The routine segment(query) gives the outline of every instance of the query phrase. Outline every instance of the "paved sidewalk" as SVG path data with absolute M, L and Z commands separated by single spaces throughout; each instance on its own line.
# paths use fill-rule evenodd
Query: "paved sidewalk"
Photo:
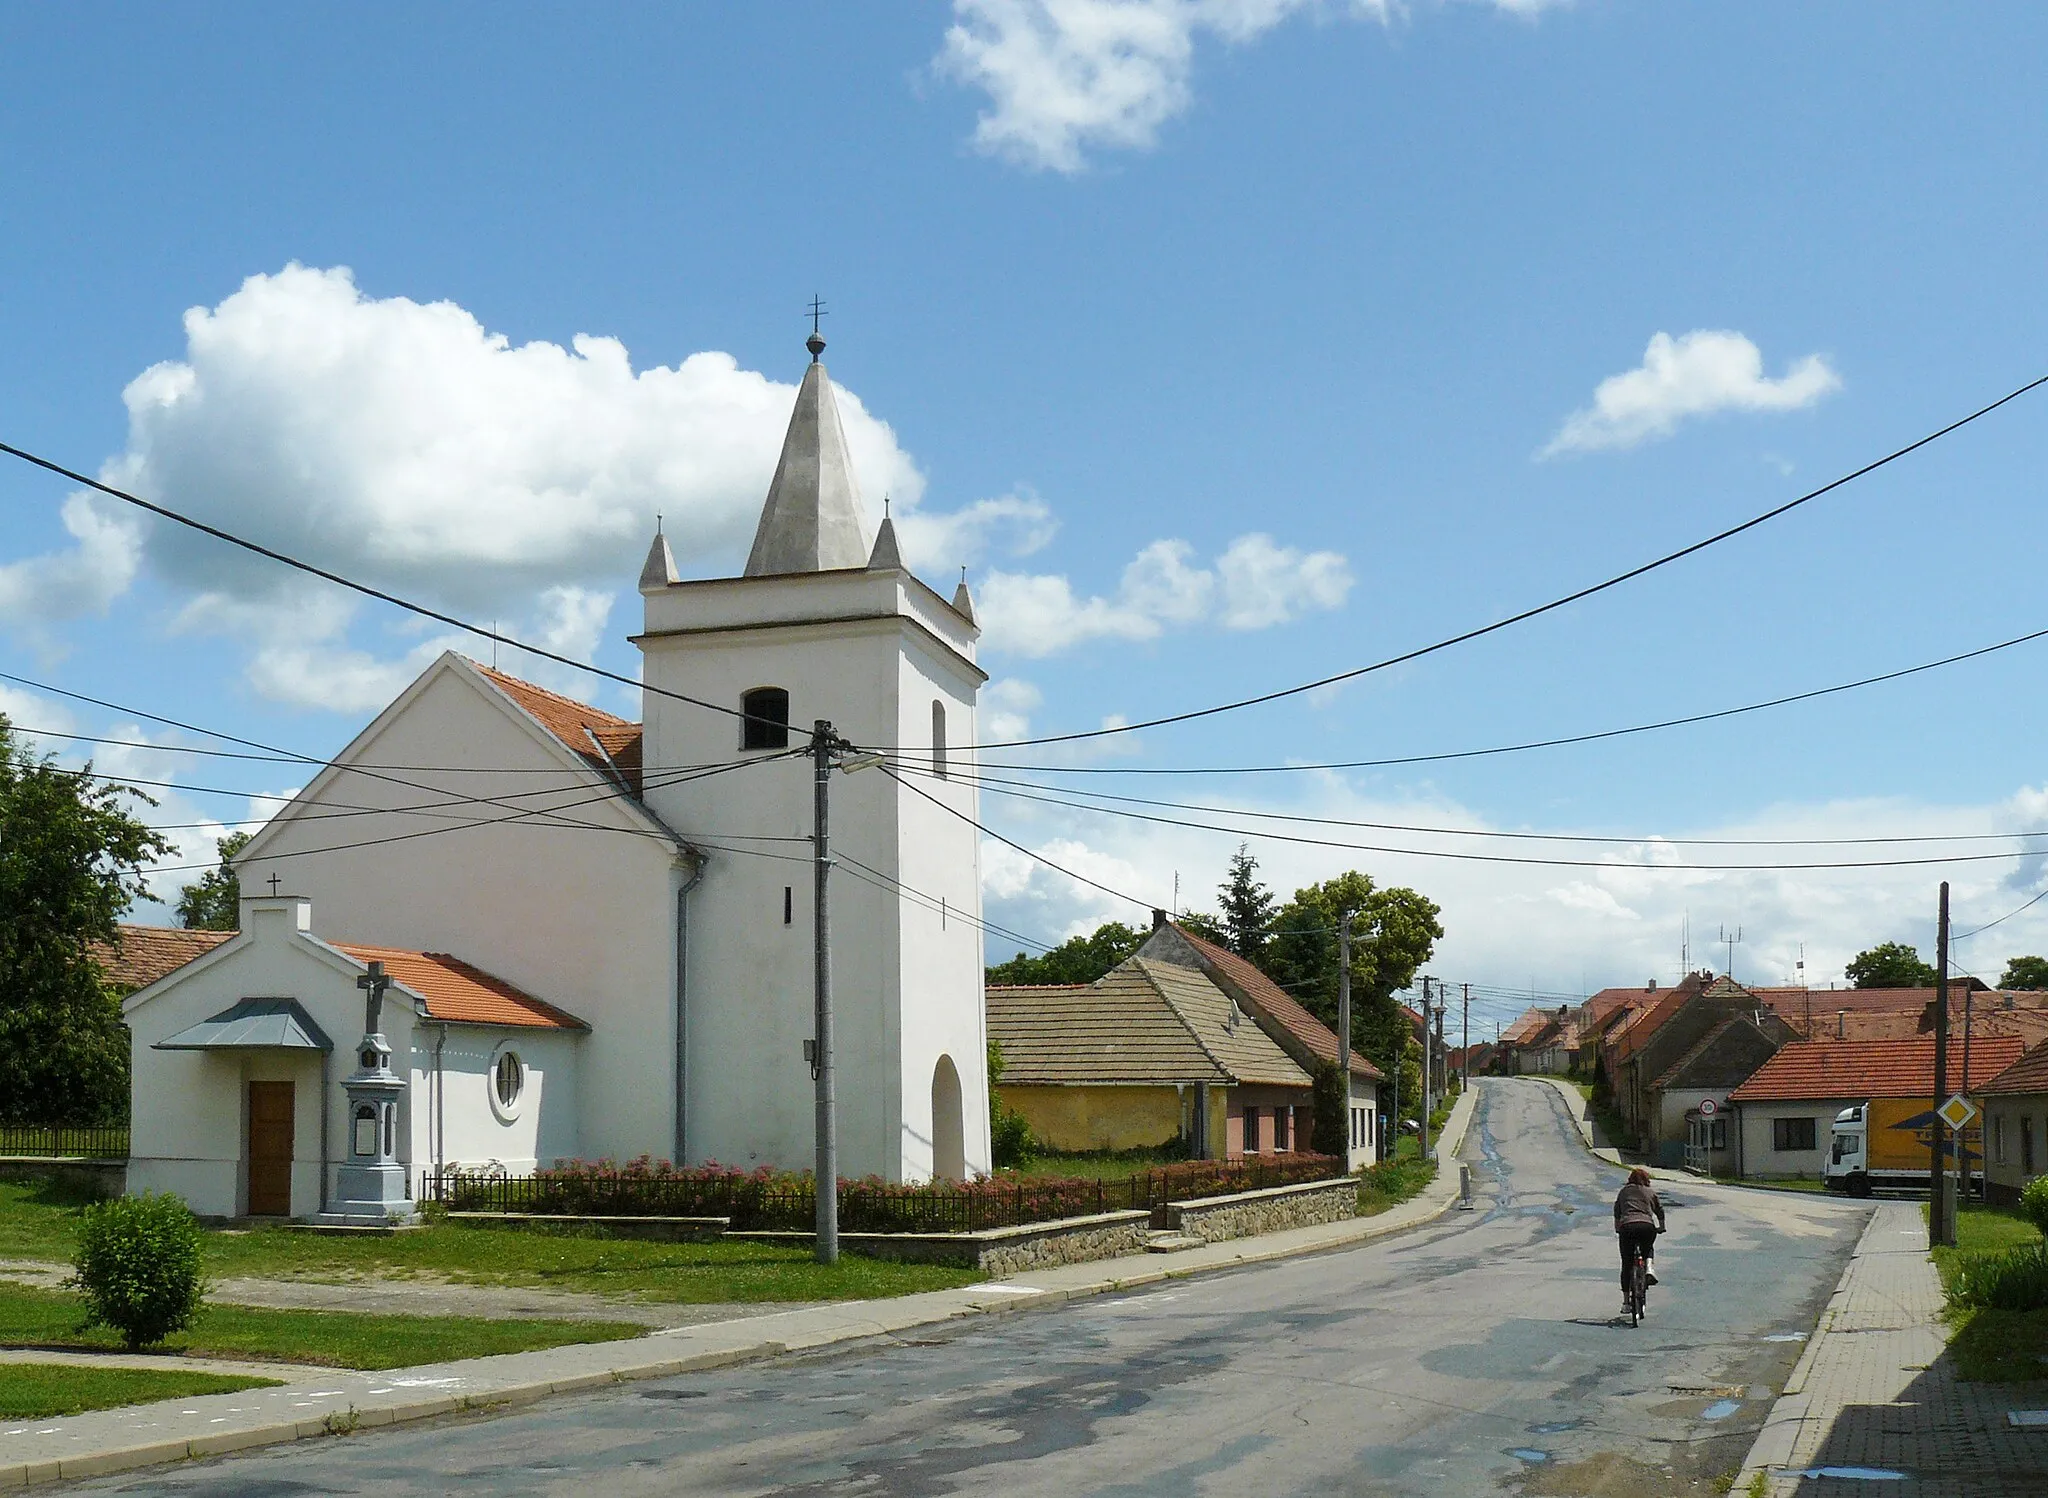
M 2007 1412 L 2044 1403 L 2040 1386 L 1978 1385 L 1957 1380 L 1941 1321 L 1942 1295 L 1919 1203 L 1887 1201 L 1878 1206 L 1804 1354 L 1753 1447 L 1733 1491 L 1746 1494 L 1759 1473 L 1773 1498 L 1826 1498 L 1877 1491 L 1906 1498 L 2017 1498 L 2048 1493 L 2048 1430 L 2015 1428 Z
M 1454 1207 L 1460 1182 L 1455 1158 L 1471 1120 L 1477 1089 L 1461 1096 L 1443 1131 L 1440 1174 L 1421 1195 L 1382 1214 L 1175 1252 L 1064 1266 L 987 1284 L 878 1301 L 842 1303 L 667 1330 L 631 1341 L 588 1344 L 376 1373 L 279 1369 L 291 1382 L 278 1388 L 201 1397 L 0 1427 L 0 1490 L 116 1472 L 149 1465 L 468 1411 L 510 1407 L 619 1382 L 656 1378 L 901 1333 L 963 1317 L 1019 1311 L 1200 1273 L 1353 1246 L 1431 1222 Z

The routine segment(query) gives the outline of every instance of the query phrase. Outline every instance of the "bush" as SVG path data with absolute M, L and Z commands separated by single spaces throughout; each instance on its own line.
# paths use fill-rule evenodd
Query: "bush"
M 1038 1144 L 1023 1115 L 1004 1107 L 999 1101 L 994 1104 L 991 1130 L 993 1163 L 996 1169 L 1011 1168 L 1030 1163 L 1039 1153 Z
M 2048 1176 L 2041 1176 L 2030 1182 L 2021 1194 L 2019 1202 L 2020 1214 L 2048 1238 Z
M 1317 1068 L 1313 1081 L 1311 1146 L 1317 1153 L 1342 1157 L 1347 1154 L 1350 1141 L 1349 1095 L 1348 1074 L 1337 1062 L 1325 1062 Z
M 200 1308 L 205 1288 L 200 1269 L 200 1228 L 181 1197 L 166 1193 L 116 1198 L 83 1209 L 71 1286 L 86 1295 L 89 1311 L 85 1326 L 105 1326 L 119 1333 L 130 1351 L 154 1344 L 189 1325 Z
M 2048 1243 L 2027 1245 L 1998 1254 L 1976 1254 L 1962 1261 L 1948 1288 L 1948 1298 L 1957 1305 L 2011 1311 L 2026 1311 L 2048 1308 Z

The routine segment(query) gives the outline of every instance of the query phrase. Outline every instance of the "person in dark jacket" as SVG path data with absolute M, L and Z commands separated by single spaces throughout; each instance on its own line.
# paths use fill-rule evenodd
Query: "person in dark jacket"
M 1645 1259 L 1647 1284 L 1658 1284 L 1654 1268 L 1654 1240 L 1665 1227 L 1664 1209 L 1646 1168 L 1635 1167 L 1618 1194 L 1613 1207 L 1615 1228 L 1619 1242 L 1622 1287 L 1625 1303 L 1628 1292 L 1628 1276 L 1632 1253 L 1639 1248 Z

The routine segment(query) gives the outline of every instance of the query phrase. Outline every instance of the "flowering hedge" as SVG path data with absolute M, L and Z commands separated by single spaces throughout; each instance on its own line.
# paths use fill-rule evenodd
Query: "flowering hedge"
M 963 1183 L 899 1184 L 873 1177 L 839 1181 L 839 1222 L 846 1232 L 958 1232 L 1059 1220 L 1118 1210 L 1162 1211 L 1165 1203 L 1335 1177 L 1343 1173 L 1343 1162 L 1335 1157 L 1302 1153 L 1233 1161 L 1192 1161 L 1165 1166 L 1124 1179 L 989 1178 Z M 629 1163 L 568 1161 L 524 1177 L 454 1171 L 429 1180 L 428 1195 L 452 1210 L 572 1216 L 726 1217 L 734 1230 L 809 1229 L 815 1221 L 816 1204 L 811 1174 L 707 1165 L 681 1168 L 644 1156 Z

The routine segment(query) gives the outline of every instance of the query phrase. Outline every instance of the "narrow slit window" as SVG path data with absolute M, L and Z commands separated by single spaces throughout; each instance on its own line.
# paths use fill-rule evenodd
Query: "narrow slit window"
M 946 717 L 944 703 L 935 699 L 931 707 L 932 728 L 932 756 L 934 772 L 940 778 L 948 778 Z
M 785 885 L 783 905 L 783 924 L 788 925 L 793 924 L 793 887 Z
M 742 697 L 742 749 L 748 750 L 786 749 L 789 742 L 789 698 L 786 690 L 773 687 L 759 687 L 746 692 Z

